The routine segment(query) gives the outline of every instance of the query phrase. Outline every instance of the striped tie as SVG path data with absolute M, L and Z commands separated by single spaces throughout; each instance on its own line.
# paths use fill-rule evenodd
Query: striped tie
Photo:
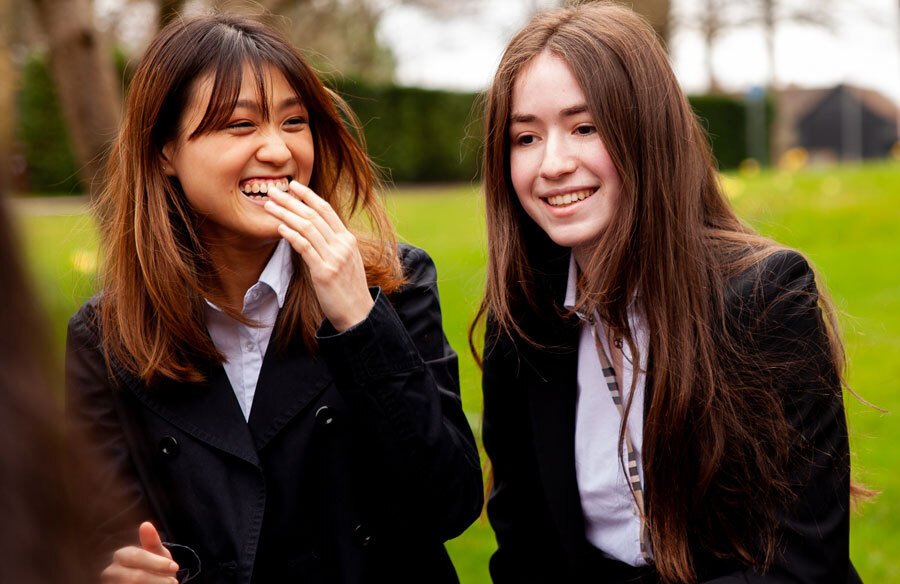
M 640 547 L 642 556 L 647 563 L 653 562 L 649 550 L 649 526 L 646 517 L 643 492 L 635 450 L 628 432 L 624 430 L 624 436 L 627 452 L 627 470 L 629 486 L 638 511 L 641 524 L 640 539 Z M 620 415 L 621 420 L 625 421 L 625 412 L 621 393 L 614 369 L 602 343 L 598 326 L 595 324 L 593 328 L 593 334 L 598 355 L 606 383 L 613 401 Z M 590 319 L 592 323 L 596 323 L 596 319 Z

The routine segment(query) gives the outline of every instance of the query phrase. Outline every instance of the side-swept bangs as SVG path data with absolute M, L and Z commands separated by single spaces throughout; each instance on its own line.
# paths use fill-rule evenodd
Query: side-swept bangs
M 266 74 L 265 68 L 271 67 L 283 75 L 311 116 L 319 118 L 326 113 L 321 102 L 325 91 L 312 71 L 293 50 L 289 50 L 280 42 L 276 45 L 269 41 L 274 39 L 256 37 L 252 38 L 233 29 L 228 36 L 216 40 L 221 45 L 214 50 L 201 52 L 203 54 L 212 53 L 216 58 L 207 65 L 206 71 L 214 77 L 210 100 L 202 120 L 188 138 L 193 138 L 207 132 L 223 128 L 227 123 L 238 102 L 246 64 L 253 71 L 262 117 L 267 121 L 270 115 Z

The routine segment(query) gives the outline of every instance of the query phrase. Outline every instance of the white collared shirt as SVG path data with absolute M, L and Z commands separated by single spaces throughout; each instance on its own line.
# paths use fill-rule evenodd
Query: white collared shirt
M 242 314 L 261 326 L 247 326 L 233 319 L 207 300 L 206 313 L 207 327 L 212 340 L 217 349 L 224 354 L 226 361 L 222 364 L 246 420 L 249 418 L 261 368 L 279 310 L 283 306 L 293 271 L 289 243 L 281 239 L 256 283 L 244 295 Z
M 608 556 L 633 566 L 646 565 L 640 549 L 640 519 L 617 451 L 622 418 L 614 403 L 604 378 L 595 343 L 597 333 L 608 355 L 612 355 L 602 321 L 593 325 L 579 312 L 582 322 L 578 350 L 578 367 L 577 374 L 578 396 L 576 418 L 575 449 L 576 473 L 587 539 Z M 642 445 L 645 375 L 649 342 L 646 325 L 637 308 L 637 303 L 632 303 L 628 310 L 628 321 L 641 358 L 637 372 L 632 363 L 632 353 L 627 343 L 623 345 L 622 370 L 619 374 L 623 404 L 627 403 L 635 375 L 637 376 L 627 427 L 636 454 L 640 476 L 643 485 Z M 571 310 L 577 303 L 577 266 L 573 255 L 570 261 L 565 307 Z M 621 457 L 627 461 L 627 449 L 623 441 Z

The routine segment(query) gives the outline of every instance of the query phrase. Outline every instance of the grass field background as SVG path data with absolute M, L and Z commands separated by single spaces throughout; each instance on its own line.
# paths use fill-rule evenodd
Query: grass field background
M 763 233 L 806 253 L 818 270 L 840 311 L 850 364 L 849 383 L 865 399 L 891 412 L 900 409 L 900 170 L 899 164 L 883 164 L 794 172 L 764 172 L 755 176 L 724 175 L 722 181 L 740 215 Z M 467 349 L 466 331 L 481 297 L 486 257 L 482 203 L 476 186 L 397 190 L 386 198 L 402 239 L 427 249 L 438 268 L 445 329 L 452 345 L 459 351 L 464 406 L 478 434 L 481 402 L 479 372 Z M 848 395 L 846 399 L 850 423 L 855 478 L 882 492 L 873 502 L 864 503 L 852 517 L 851 556 L 865 582 L 880 583 L 900 582 L 900 428 L 896 413 L 881 413 Z M 93 291 L 96 268 L 97 237 L 91 220 L 80 205 L 26 202 L 16 205 L 27 256 L 49 316 L 56 343 L 56 363 L 61 363 L 66 320 Z M 463 584 L 488 583 L 487 562 L 495 543 L 485 520 L 479 520 L 462 536 L 448 544 Z

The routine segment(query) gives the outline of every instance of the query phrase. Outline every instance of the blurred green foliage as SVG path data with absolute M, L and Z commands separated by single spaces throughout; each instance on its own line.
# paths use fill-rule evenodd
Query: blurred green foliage
M 467 182 L 478 180 L 482 131 L 482 108 L 479 94 L 386 85 L 376 85 L 339 78 L 329 84 L 345 97 L 360 119 L 371 156 L 396 183 Z M 46 63 L 41 56 L 31 56 L 23 69 L 17 102 L 16 135 L 25 164 L 25 173 L 16 179 L 25 191 L 41 193 L 71 193 L 79 190 L 76 165 Z M 746 106 L 742 100 L 723 96 L 694 96 L 689 99 L 708 134 L 721 169 L 735 168 L 747 156 L 746 125 Z M 131 70 L 120 52 L 116 59 L 123 84 L 127 84 Z M 771 104 L 767 104 L 767 120 L 771 121 Z
M 75 161 L 49 70 L 42 57 L 32 56 L 26 61 L 21 74 L 21 82 L 16 101 L 17 115 L 15 122 L 16 141 L 19 146 L 19 153 L 25 161 L 24 174 L 14 179 L 17 184 L 25 184 L 32 192 L 72 194 L 81 190 Z

